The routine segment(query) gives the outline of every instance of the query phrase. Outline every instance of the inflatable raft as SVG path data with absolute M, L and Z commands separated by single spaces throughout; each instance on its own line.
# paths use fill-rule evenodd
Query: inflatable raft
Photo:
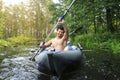
M 42 72 L 46 74 L 52 74 L 56 76 L 60 76 L 65 69 L 70 65 L 74 65 L 80 63 L 80 62 L 82 58 L 82 52 L 80 44 L 77 46 L 71 46 L 71 49 L 69 50 L 65 50 L 53 51 L 55 50 L 51 47 L 49 47 L 44 50 L 35 57 L 35 61 L 38 65 L 38 70 L 39 68 L 40 72 Z

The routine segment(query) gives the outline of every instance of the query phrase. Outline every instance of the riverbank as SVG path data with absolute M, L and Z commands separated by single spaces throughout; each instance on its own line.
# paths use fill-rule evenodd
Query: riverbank
M 120 34 L 113 34 L 109 33 L 106 33 L 102 34 L 88 34 L 80 35 L 76 35 L 74 39 L 73 37 L 73 41 L 75 41 L 73 43 L 77 44 L 75 43 L 80 42 L 82 46 L 86 49 L 95 49 L 93 50 L 102 49 L 106 49 L 116 54 L 120 53 Z
M 117 54 L 120 53 L 120 34 L 116 33 L 118 34 L 113 33 L 115 34 L 108 33 L 104 33 L 102 34 L 90 34 L 74 35 L 74 37 L 72 37 L 72 44 L 78 44 L 76 43 L 80 42 L 83 48 L 86 49 L 95 49 L 93 50 L 102 49 L 106 49 L 112 52 L 113 53 Z M 0 49 L 5 48 L 3 47 L 16 46 L 14 47 L 23 45 L 26 46 L 33 45 L 37 45 L 39 41 L 36 40 L 30 37 L 26 37 L 22 35 L 21 36 L 10 38 L 6 40 L 0 40 Z
M 19 35 L 21 36 L 13 37 L 9 38 L 4 40 L 5 39 L 0 39 L 0 49 L 2 49 L 8 47 L 14 47 L 23 46 L 27 46 L 25 47 L 32 45 L 37 45 L 38 42 L 39 41 L 32 37 L 27 37 L 23 35 Z

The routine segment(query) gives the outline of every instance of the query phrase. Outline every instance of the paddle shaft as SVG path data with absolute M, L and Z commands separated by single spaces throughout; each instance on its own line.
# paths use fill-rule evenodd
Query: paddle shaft
M 46 38 L 43 42 L 44 45 L 45 43 L 48 39 L 50 36 L 54 31 L 57 27 L 57 26 L 59 23 L 59 22 L 58 20 L 55 26 L 54 26 Z M 67 13 L 68 11 L 69 13 L 69 10 L 72 6 L 75 1 L 76 0 L 73 0 L 69 7 L 68 7 L 60 19 L 61 20 L 63 20 L 65 17 Z M 42 49 L 44 48 L 39 48 L 37 52 L 31 59 L 32 61 L 34 59 L 36 55 L 37 55 L 44 50 Z
M 76 0 L 73 0 L 69 7 L 68 7 L 60 19 L 63 20 L 65 17 L 67 13 L 72 6 L 75 1 Z M 56 24 L 51 31 L 46 38 L 44 42 L 46 42 L 49 37 L 54 31 L 59 23 L 59 22 L 58 20 Z
M 39 48 L 36 54 L 30 58 L 30 60 L 35 61 L 35 56 L 37 56 L 39 52 L 39 51 L 43 51 L 41 49 L 43 48 Z

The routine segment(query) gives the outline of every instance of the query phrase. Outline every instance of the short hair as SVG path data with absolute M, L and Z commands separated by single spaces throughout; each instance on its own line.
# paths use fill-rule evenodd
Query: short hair
M 64 28 L 62 24 L 60 22 L 57 26 L 57 32 L 58 30 L 59 29 L 64 31 Z

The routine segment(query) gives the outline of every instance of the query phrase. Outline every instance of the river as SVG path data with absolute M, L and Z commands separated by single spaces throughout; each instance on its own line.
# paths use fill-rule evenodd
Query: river
M 119 57 L 118 57 L 114 55 L 110 52 L 105 50 L 83 50 L 83 54 L 85 55 L 84 59 L 81 65 L 75 70 L 74 70 L 71 72 L 63 74 L 60 80 L 120 80 L 120 66 Z M 0 53 L 0 80 L 50 80 L 50 76 L 40 72 L 37 68 L 37 67 L 36 63 L 28 59 L 35 54 L 32 52 L 37 50 L 37 48 L 35 47 L 28 47 L 30 48 L 22 47 L 24 48 L 18 47 L 6 47 L 6 48 L 1 50 Z

